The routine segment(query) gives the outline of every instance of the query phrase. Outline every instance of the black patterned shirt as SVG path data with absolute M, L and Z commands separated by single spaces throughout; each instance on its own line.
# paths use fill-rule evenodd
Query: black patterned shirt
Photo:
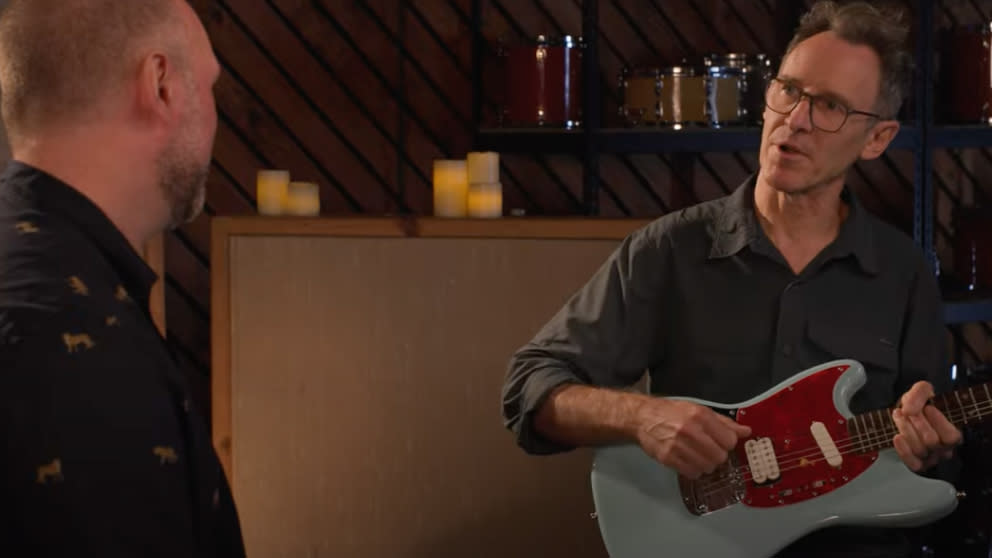
M 233 498 L 211 443 L 205 421 L 193 405 L 182 362 L 168 346 L 153 323 L 149 310 L 150 291 L 157 277 L 107 217 L 82 194 L 52 176 L 14 161 L 0 177 L 0 434 L 3 438 L 0 456 L 0 554 L 13 547 L 23 556 L 178 557 L 244 556 L 244 550 Z

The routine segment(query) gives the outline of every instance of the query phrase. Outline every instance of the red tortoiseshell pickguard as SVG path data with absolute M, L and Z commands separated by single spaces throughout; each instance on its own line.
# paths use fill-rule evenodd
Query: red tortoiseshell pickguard
M 737 422 L 752 427 L 752 438 L 771 438 L 780 468 L 780 478 L 759 485 L 752 482 L 743 440 L 737 445 L 736 456 L 745 473 L 746 493 L 743 503 L 755 507 L 774 507 L 803 501 L 834 490 L 848 483 L 868 468 L 877 459 L 877 451 L 862 452 L 856 440 L 852 440 L 847 428 L 847 421 L 838 411 L 833 402 L 833 392 L 836 381 L 848 369 L 847 365 L 824 369 L 793 384 L 751 406 L 742 408 L 737 413 Z M 840 467 L 833 467 L 826 462 L 810 430 L 810 426 L 815 420 L 823 423 L 843 457 Z

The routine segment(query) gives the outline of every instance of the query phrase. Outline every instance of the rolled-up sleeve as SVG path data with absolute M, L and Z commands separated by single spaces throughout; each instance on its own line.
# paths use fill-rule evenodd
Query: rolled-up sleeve
M 517 442 L 527 453 L 548 454 L 567 451 L 574 448 L 545 438 L 536 431 L 533 424 L 534 415 L 554 389 L 563 384 L 574 383 L 610 387 L 624 387 L 635 383 L 651 365 L 662 358 L 664 350 L 661 334 L 664 316 L 662 296 L 665 291 L 671 250 L 665 230 L 667 220 L 659 220 L 637 231 L 624 240 L 588 281 L 539 331 L 532 340 L 516 351 L 510 360 L 502 392 L 502 410 L 504 425 L 515 434 Z

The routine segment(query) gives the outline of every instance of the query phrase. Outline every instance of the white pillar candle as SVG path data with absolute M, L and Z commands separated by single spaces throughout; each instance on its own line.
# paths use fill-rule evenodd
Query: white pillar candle
M 499 154 L 495 152 L 469 152 L 467 155 L 468 179 L 469 184 L 478 183 L 491 184 L 500 182 L 499 169 Z

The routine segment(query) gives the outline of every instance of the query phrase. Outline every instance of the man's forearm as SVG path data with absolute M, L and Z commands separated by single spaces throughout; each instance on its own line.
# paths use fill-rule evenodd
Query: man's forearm
M 556 442 L 576 446 L 591 446 L 611 443 L 636 441 L 638 424 L 637 420 L 639 408 L 652 398 L 646 395 L 575 384 L 565 384 L 555 389 L 548 397 L 535 415 L 534 426 L 541 435 Z

